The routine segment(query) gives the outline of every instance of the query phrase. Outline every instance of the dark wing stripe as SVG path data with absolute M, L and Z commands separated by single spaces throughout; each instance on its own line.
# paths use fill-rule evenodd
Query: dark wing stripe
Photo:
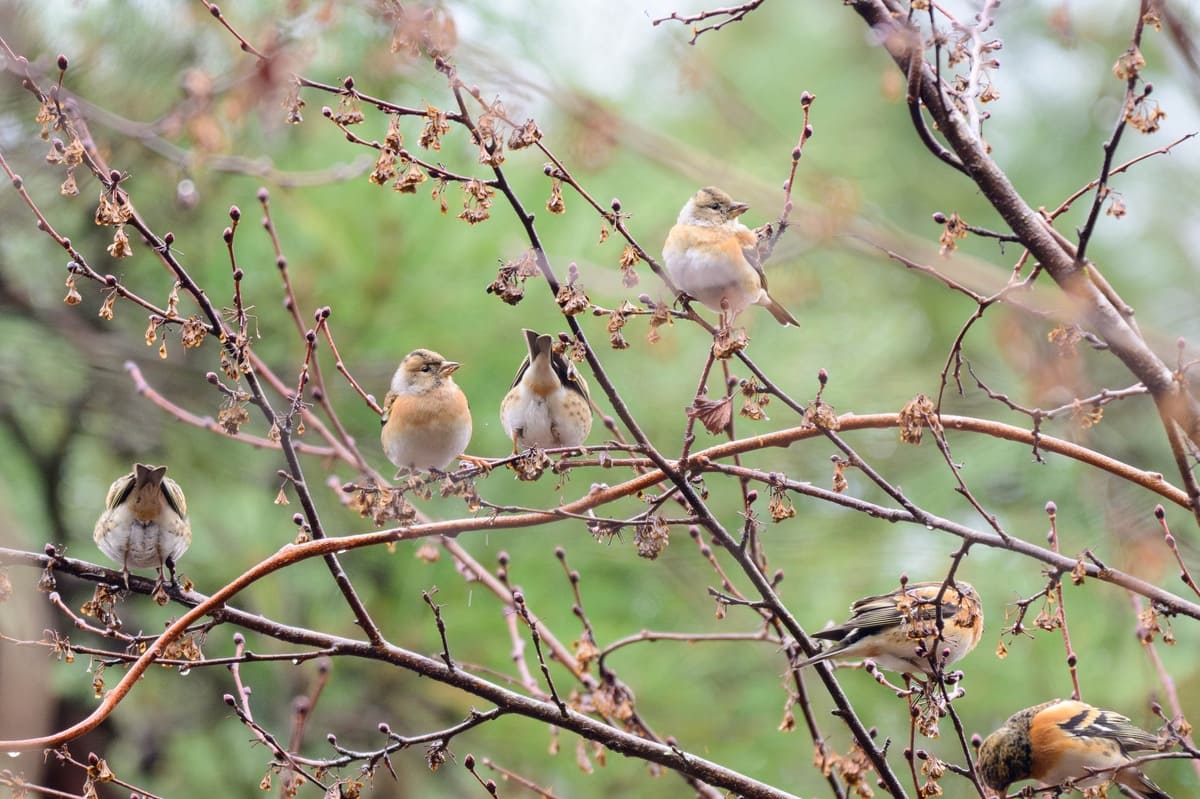
M 117 491 L 110 491 L 109 501 L 106 506 L 110 510 L 116 508 L 127 500 L 131 493 L 134 487 L 136 482 L 134 473 L 131 473 L 120 479 L 121 484 Z
M 531 364 L 530 356 L 526 356 L 518 370 L 515 378 L 510 388 L 510 390 L 518 385 Z
M 843 641 L 852 630 L 843 625 L 839 625 L 833 627 L 810 633 L 810 637 L 824 640 L 837 641 Z
M 562 385 L 569 390 L 574 391 L 581 395 L 585 400 L 589 399 L 587 391 L 579 380 L 574 368 L 567 359 L 557 354 L 552 354 L 551 359 L 552 368 Z
M 168 504 L 181 518 L 186 516 L 184 509 L 180 507 L 173 492 L 169 490 L 165 480 L 160 485 L 160 491 Z

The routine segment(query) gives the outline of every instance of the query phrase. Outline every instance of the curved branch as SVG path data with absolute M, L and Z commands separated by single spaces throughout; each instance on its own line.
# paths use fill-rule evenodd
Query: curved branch
M 344 655 L 385 662 L 420 674 L 492 702 L 504 711 L 536 719 L 568 730 L 617 752 L 653 762 L 708 783 L 753 799 L 798 799 L 793 795 L 685 751 L 678 746 L 650 741 L 570 709 L 562 710 L 554 703 L 527 697 L 442 662 L 441 658 L 424 656 L 388 643 L 377 644 L 270 623 L 273 634 L 282 639 L 337 650 Z M 59 746 L 93 730 L 108 717 L 146 671 L 162 655 L 165 647 L 204 615 L 231 613 L 225 604 L 247 586 L 293 562 L 339 550 L 338 539 L 326 538 L 295 546 L 287 546 L 207 597 L 189 591 L 185 596 L 196 605 L 167 628 L 128 669 L 119 683 L 105 694 L 98 707 L 82 721 L 51 735 L 1 743 L 5 752 Z M 46 555 L 36 555 L 0 548 L 0 563 L 14 562 L 49 567 L 69 561 Z M 242 613 L 239 621 L 254 622 L 254 616 Z M 253 628 L 266 621 L 260 618 Z

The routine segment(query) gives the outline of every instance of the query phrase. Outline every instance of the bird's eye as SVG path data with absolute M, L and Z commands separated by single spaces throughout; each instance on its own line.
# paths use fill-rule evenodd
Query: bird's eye
M 720 204 L 716 202 L 712 202 L 714 203 L 710 203 L 707 207 L 713 210 L 719 210 L 720 206 Z
M 431 366 L 428 364 L 426 364 L 422 366 L 421 371 L 427 373 L 431 371 Z

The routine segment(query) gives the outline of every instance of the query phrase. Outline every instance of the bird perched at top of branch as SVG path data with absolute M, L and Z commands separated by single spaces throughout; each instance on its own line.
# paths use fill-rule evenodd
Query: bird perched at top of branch
M 415 349 L 405 357 L 394 374 L 383 405 L 381 441 L 385 454 L 393 464 L 403 470 L 444 470 L 466 447 L 471 437 L 472 421 L 467 398 L 451 377 L 461 364 L 447 360 L 441 355 L 428 349 Z
M 1118 768 L 1132 760 L 1136 753 L 1155 751 L 1161 748 L 1158 737 L 1135 726 L 1125 716 L 1078 701 L 1057 699 L 1016 712 L 983 742 L 977 762 L 979 774 L 987 785 L 1003 795 L 1011 783 L 1033 778 L 1043 786 L 1057 786 L 1071 779 L 1077 788 L 1088 788 L 1115 780 L 1137 799 L 1172 799 L 1135 766 Z M 1116 769 L 1099 774 L 1093 772 L 1101 769 Z
M 514 455 L 522 447 L 571 447 L 580 445 L 591 431 L 592 419 L 587 383 L 570 360 L 554 352 L 552 337 L 525 328 L 524 333 L 528 354 L 519 368 L 511 388 L 502 401 L 500 416 L 504 431 L 513 442 Z
M 933 669 L 929 657 L 934 656 L 939 667 L 943 669 L 966 655 L 978 644 L 983 632 L 983 612 L 979 596 L 972 586 L 959 580 L 943 590 L 944 580 L 909 583 L 894 592 L 859 599 L 851 605 L 851 618 L 842 624 L 813 633 L 813 637 L 834 641 L 834 645 L 817 655 L 798 664 L 800 668 L 830 658 L 844 659 L 869 658 L 881 668 L 907 674 L 921 673 L 929 675 Z
M 129 569 L 156 568 L 161 584 L 164 566 L 170 571 L 173 580 L 176 563 L 190 545 L 191 535 L 184 494 L 176 482 L 164 476 L 168 467 L 135 464 L 133 471 L 121 477 L 111 484 L 106 499 L 106 506 L 94 528 L 94 541 L 103 553 L 122 567 L 127 588 Z
M 750 207 L 746 203 L 736 202 L 723 190 L 711 186 L 700 189 L 683 207 L 664 244 L 663 261 L 668 274 L 679 289 L 715 311 L 722 312 L 722 300 L 728 305 L 722 320 L 724 325 L 752 303 L 766 308 L 781 325 L 799 325 L 798 321 L 768 294 L 765 274 L 758 259 L 756 235 L 737 219 Z

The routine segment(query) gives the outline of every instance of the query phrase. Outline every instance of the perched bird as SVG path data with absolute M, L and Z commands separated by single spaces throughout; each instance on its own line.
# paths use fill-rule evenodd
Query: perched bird
M 462 364 L 446 360 L 438 353 L 424 349 L 416 349 L 405 357 L 394 374 L 383 406 L 381 440 L 386 456 L 397 468 L 411 470 L 444 470 L 467 447 L 472 431 L 472 421 L 467 399 L 451 376 Z
M 514 455 L 522 447 L 571 447 L 580 445 L 591 431 L 592 419 L 587 383 L 567 358 L 553 352 L 553 337 L 525 329 L 524 333 L 528 354 L 519 368 L 511 388 L 502 401 L 500 416 L 504 431 L 513 442 Z
M 113 482 L 106 497 L 106 507 L 94 527 L 94 538 L 99 550 L 122 567 L 127 587 L 129 569 L 156 568 L 161 582 L 165 566 L 170 572 L 173 581 L 176 563 L 190 545 L 191 535 L 184 494 L 176 482 L 164 476 L 168 467 L 135 464 L 134 470 Z
M 830 658 L 844 659 L 869 658 L 881 668 L 907 674 L 931 674 L 930 655 L 936 654 L 938 663 L 943 668 L 961 659 L 977 645 L 983 633 L 983 612 L 978 594 L 973 587 L 962 581 L 957 581 L 942 594 L 940 603 L 941 635 L 939 640 L 937 600 L 945 581 L 928 581 L 908 584 L 895 592 L 862 598 L 852 604 L 850 619 L 842 624 L 813 633 L 813 637 L 834 641 L 834 645 L 819 654 L 800 663 L 799 668 Z
M 1118 767 L 1134 758 L 1134 753 L 1155 751 L 1161 748 L 1156 736 L 1135 726 L 1125 716 L 1078 701 L 1057 699 L 1016 712 L 983 742 L 977 761 L 978 771 L 984 782 L 1003 796 L 1011 783 L 1033 778 L 1043 786 L 1056 786 L 1073 779 L 1077 788 L 1089 788 L 1115 780 L 1137 799 L 1172 799 L 1134 766 L 1093 775 L 1094 770 Z
M 664 244 L 663 259 L 666 270 L 678 288 L 713 310 L 722 311 L 722 300 L 726 301 L 730 320 L 751 304 L 763 305 L 782 325 L 799 325 L 798 321 L 768 294 L 765 274 L 758 260 L 755 234 L 736 219 L 749 208 L 748 204 L 735 201 L 726 193 L 715 186 L 700 189 L 683 207 Z

